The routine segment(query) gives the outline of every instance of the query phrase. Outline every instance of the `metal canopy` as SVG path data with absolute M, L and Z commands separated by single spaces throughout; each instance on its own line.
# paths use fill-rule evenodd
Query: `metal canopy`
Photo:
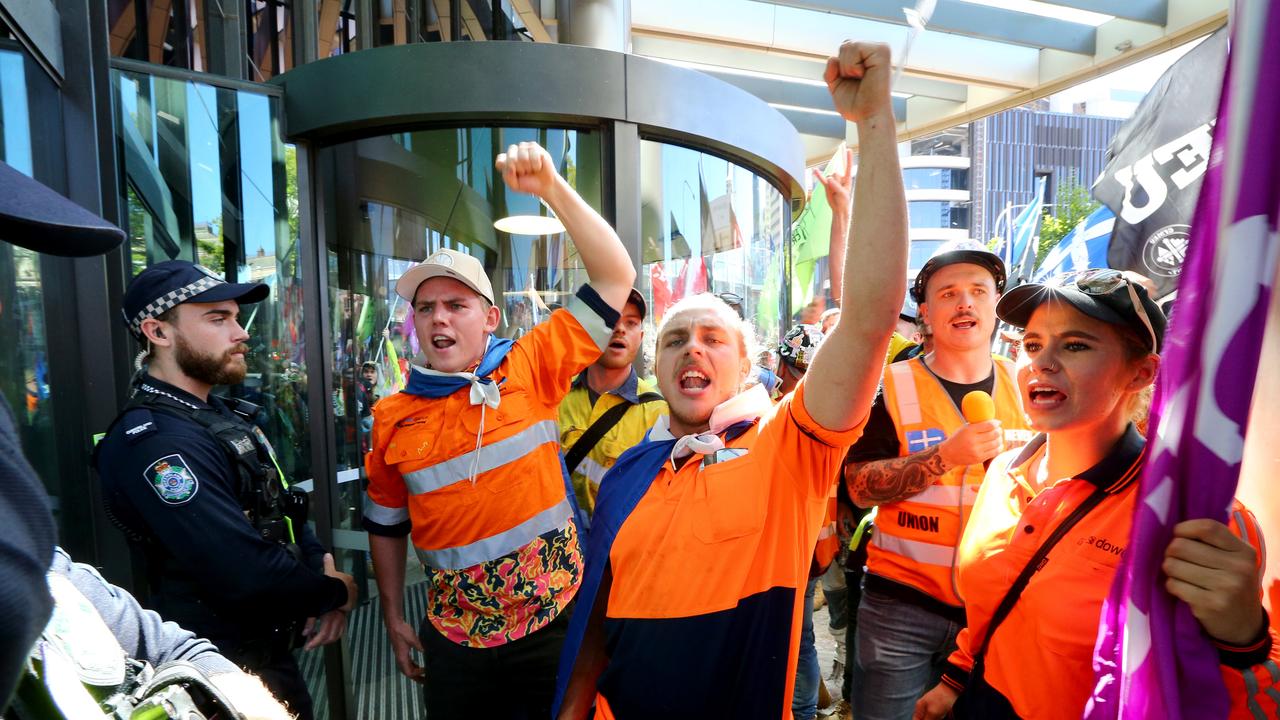
M 931 133 L 1055 93 L 1210 33 L 1226 22 L 1228 0 L 939 0 L 928 28 L 915 39 L 904 73 L 894 90 L 900 140 Z M 826 57 L 846 39 L 855 38 L 888 43 L 896 54 L 902 51 L 909 31 L 903 10 L 915 6 L 913 0 L 666 0 L 632 0 L 632 53 L 705 72 L 756 95 L 782 113 L 800 132 L 809 162 L 825 159 L 842 139 L 856 145 L 855 133 L 833 110 L 821 79 Z

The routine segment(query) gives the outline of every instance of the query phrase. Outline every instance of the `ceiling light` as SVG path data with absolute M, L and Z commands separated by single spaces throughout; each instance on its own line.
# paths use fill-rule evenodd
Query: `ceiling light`
M 564 233 L 566 229 L 563 224 L 558 218 L 539 215 L 513 215 L 497 219 L 493 224 L 495 229 L 513 235 L 542 236 Z

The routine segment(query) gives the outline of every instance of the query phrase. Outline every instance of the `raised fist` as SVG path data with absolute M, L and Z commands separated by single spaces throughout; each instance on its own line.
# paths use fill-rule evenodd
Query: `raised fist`
M 523 142 L 517 145 L 510 145 L 506 152 L 498 155 L 495 164 L 507 186 L 513 190 L 545 198 L 552 188 L 558 176 L 552 158 L 546 150 L 536 143 Z
M 841 46 L 836 56 L 828 58 L 824 78 L 833 99 L 835 108 L 847 121 L 861 122 L 883 112 L 892 117 L 892 108 L 890 92 L 891 76 L 891 53 L 888 45 L 880 43 L 846 41 Z

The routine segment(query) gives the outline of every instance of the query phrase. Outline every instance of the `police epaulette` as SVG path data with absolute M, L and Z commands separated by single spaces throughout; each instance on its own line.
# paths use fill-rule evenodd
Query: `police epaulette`
M 124 436 L 128 445 L 133 445 L 158 431 L 151 412 L 143 408 L 135 408 L 126 414 L 121 420 L 127 419 L 129 426 L 124 432 Z

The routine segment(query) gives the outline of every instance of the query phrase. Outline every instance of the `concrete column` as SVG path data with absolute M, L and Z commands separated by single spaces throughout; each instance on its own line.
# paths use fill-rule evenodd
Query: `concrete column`
M 629 52 L 631 44 L 630 29 L 631 18 L 630 9 L 630 0 L 556 0 L 559 42 L 621 52 Z

